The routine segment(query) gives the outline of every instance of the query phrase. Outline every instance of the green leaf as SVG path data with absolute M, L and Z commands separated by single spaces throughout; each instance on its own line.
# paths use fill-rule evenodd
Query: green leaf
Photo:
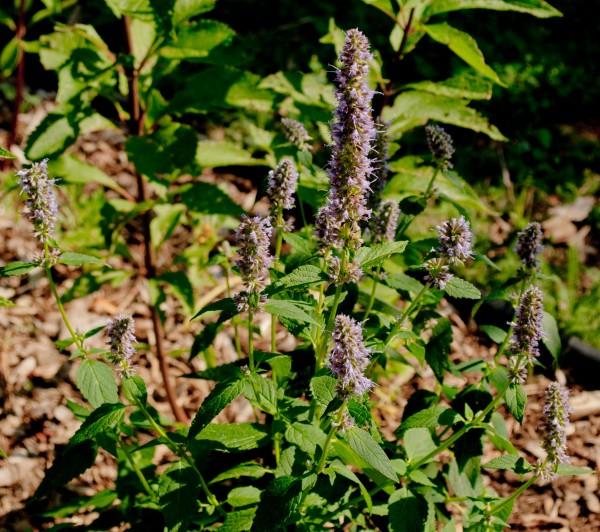
M 445 45 L 468 64 L 480 73 L 498 84 L 505 86 L 493 69 L 486 64 L 483 55 L 478 46 L 474 38 L 468 34 L 457 29 L 444 22 L 445 23 L 429 24 L 424 26 L 424 30 L 432 39 Z
M 211 11 L 214 7 L 216 3 L 216 0 L 175 0 L 173 8 L 173 25 L 176 26 L 182 22 L 201 14 Z
M 238 452 L 250 450 L 267 444 L 270 439 L 270 433 L 263 425 L 256 423 L 230 423 L 226 424 L 210 424 L 205 428 L 192 440 L 188 440 L 188 446 L 193 453 L 214 450 L 229 452 Z
M 465 9 L 473 9 L 478 8 L 501 11 L 513 11 L 525 13 L 541 18 L 547 18 L 551 17 L 562 16 L 562 13 L 543 0 L 437 0 L 429 4 L 425 12 L 425 16 L 428 17 L 441 13 Z
M 450 322 L 445 318 L 440 318 L 432 331 L 431 337 L 425 348 L 425 358 L 431 367 L 438 381 L 442 384 L 445 372 L 450 368 L 449 356 L 451 349 L 451 344 L 453 336 Z
M 167 205 L 156 205 L 154 208 L 155 217 L 151 221 L 150 226 L 151 242 L 157 250 L 170 237 L 177 226 L 186 207 L 181 204 Z
M 322 283 L 329 280 L 328 276 L 318 267 L 311 265 L 302 265 L 285 276 L 273 283 L 268 288 L 268 293 L 270 294 L 278 292 L 282 290 L 294 290 L 307 288 L 313 285 Z
M 483 468 L 494 469 L 509 470 L 519 474 L 524 474 L 532 469 L 529 463 L 519 456 L 511 454 L 507 454 L 493 459 L 482 465 Z
M 227 141 L 203 141 L 198 144 L 198 149 L 196 155 L 196 162 L 203 168 L 211 168 L 229 166 L 266 166 L 266 162 L 261 159 L 254 158 L 250 152 L 243 148 L 237 145 Z
M 99 510 L 107 508 L 117 499 L 118 495 L 115 491 L 106 489 L 98 492 L 93 495 L 88 497 L 84 496 L 75 497 L 52 509 L 41 514 L 42 517 L 67 518 L 71 517 L 80 510 L 87 508 L 91 508 Z
M 290 476 L 281 476 L 272 480 L 262 494 L 260 503 L 254 521 L 252 529 L 259 531 L 271 531 L 283 529 L 292 517 L 301 499 L 302 489 L 302 485 L 301 480 Z
M 39 266 L 37 264 L 28 262 L 15 261 L 0 267 L 0 277 L 6 277 L 22 275 Z
M 217 475 L 207 483 L 214 484 L 225 480 L 241 478 L 242 477 L 248 477 L 256 479 L 261 478 L 266 474 L 272 471 L 256 463 L 250 462 L 237 465 L 226 471 Z
M 396 435 L 400 436 L 408 430 L 415 428 L 434 428 L 440 426 L 452 426 L 460 416 L 458 413 L 447 407 L 438 405 L 433 407 L 423 410 L 412 415 L 405 420 L 396 431 Z
M 29 136 L 27 141 L 26 154 L 27 158 L 34 161 L 47 157 L 51 158 L 55 155 L 61 153 L 74 142 L 78 134 L 78 127 L 70 122 L 66 116 L 55 113 L 49 113 Z
M 188 440 L 194 439 L 225 407 L 241 394 L 244 388 L 244 382 L 240 380 L 229 380 L 227 381 L 219 382 L 207 397 L 205 398 L 191 424 L 188 435 Z
M 0 159 L 14 159 L 17 157 L 7 150 L 1 147 L 0 148 Z
M 166 527 L 170 531 L 186 530 L 192 518 L 198 512 L 198 500 L 200 496 L 199 479 L 193 469 L 182 460 L 179 460 L 162 473 L 158 479 L 158 490 L 159 500 Z
M 489 81 L 473 75 L 465 74 L 439 82 L 425 81 L 407 84 L 404 88 L 416 90 L 453 98 L 462 98 L 470 100 L 482 99 L 483 100 L 489 100 L 492 95 L 492 85 Z
M 191 320 L 195 319 L 200 316 L 207 312 L 220 311 L 227 314 L 232 316 L 238 313 L 237 308 L 235 301 L 231 298 L 223 298 L 212 303 L 204 307 L 193 316 Z
M 527 400 L 527 395 L 521 384 L 511 384 L 506 393 L 505 399 L 508 410 L 519 423 L 522 423 L 523 416 Z
M 80 184 L 95 183 L 117 191 L 123 191 L 123 189 L 110 177 L 95 166 L 79 160 L 72 154 L 68 154 L 52 160 L 48 164 L 49 174 L 59 177 L 66 182 L 74 184 Z
M 557 323 L 553 315 L 545 311 L 544 312 L 542 326 L 545 334 L 542 338 L 543 343 L 548 349 L 552 355 L 556 364 L 558 364 L 562 346 Z
M 106 266 L 106 264 L 102 261 L 96 257 L 77 253 L 67 252 L 63 252 L 60 256 L 58 263 L 73 266 L 79 266 L 85 264 L 97 264 Z
M 377 266 L 383 263 L 388 258 L 394 254 L 402 253 L 406 247 L 408 241 L 401 241 L 399 242 L 387 242 L 370 247 L 363 246 L 358 253 L 358 259 L 359 265 L 363 270 Z
M 405 488 L 395 492 L 390 496 L 388 509 L 389 519 L 389 526 L 390 532 L 421 532 L 435 530 L 435 528 L 428 528 L 428 506 L 422 496 L 418 495 L 414 495 Z
M 319 375 L 312 378 L 310 382 L 310 388 L 313 399 L 321 405 L 326 406 L 336 397 L 337 380 L 331 376 L 327 370 L 327 374 Z
M 147 391 L 146 386 L 144 381 L 141 377 L 137 376 L 131 377 L 124 377 L 122 380 L 123 394 L 129 399 L 133 401 L 138 400 L 145 405 L 147 400 Z
M 219 214 L 237 216 L 245 213 L 243 209 L 231 199 L 228 195 L 215 185 L 204 182 L 197 182 L 192 185 L 180 188 L 177 192 L 181 194 L 181 201 L 191 212 L 206 214 Z
M 118 391 L 113 369 L 103 362 L 91 359 L 84 359 L 78 369 L 76 375 L 77 387 L 89 403 L 95 408 L 100 406 L 105 403 L 119 403 Z
M 183 25 L 178 28 L 176 39 L 161 47 L 159 54 L 170 59 L 176 59 L 188 61 L 201 60 L 209 56 L 210 52 L 219 46 L 230 44 L 235 33 L 227 24 L 213 20 L 205 19 L 201 19 L 191 24 Z M 198 90 L 203 91 L 202 86 Z
M 303 310 L 294 302 L 287 300 L 269 299 L 262 307 L 264 311 L 275 316 L 305 323 L 308 323 L 319 326 L 319 323 L 310 315 Z
M 392 288 L 398 290 L 409 291 L 407 292 L 419 293 L 423 289 L 424 285 L 417 280 L 403 273 L 393 273 L 386 277 L 385 283 Z
M 301 256 L 306 259 L 312 257 L 315 251 L 314 242 L 296 233 L 283 233 L 283 240 L 292 246 L 293 252 Z
M 99 435 L 115 432 L 115 430 L 124 419 L 125 411 L 125 405 L 118 403 L 106 403 L 95 409 L 85 420 L 69 442 L 69 447 L 74 446 L 89 440 L 93 440 Z
M 251 530 L 254 518 L 257 511 L 256 506 L 239 510 L 228 511 L 222 526 L 219 529 L 220 532 L 245 532 Z
M 312 457 L 314 457 L 317 445 L 322 448 L 323 448 L 326 437 L 326 434 L 317 426 L 313 424 L 295 422 L 288 426 L 285 435 L 286 440 L 295 445 Z
M 244 395 L 252 405 L 269 414 L 274 416 L 277 412 L 277 388 L 275 382 L 271 379 L 264 378 L 256 374 L 251 374 L 245 379 L 243 391 Z
M 495 126 L 490 125 L 487 119 L 468 106 L 467 100 L 436 95 L 420 91 L 411 90 L 403 93 L 396 97 L 392 106 L 384 108 L 382 119 L 391 122 L 389 132 L 393 137 L 399 136 L 403 133 L 433 121 L 450 124 L 484 133 L 494 140 L 503 141 L 507 140 Z
M 404 435 L 404 445 L 409 461 L 410 462 L 414 462 L 427 455 L 437 447 L 432 438 L 430 429 L 426 428 L 414 428 L 406 431 Z
M 2 296 L 0 296 L 0 307 L 14 307 L 17 305 L 11 301 L 7 299 Z
M 507 332 L 500 328 L 492 325 L 480 325 L 479 329 L 486 333 L 489 338 L 494 342 L 498 344 L 502 344 L 506 338 Z
M 174 293 L 180 300 L 186 308 L 187 311 L 191 313 L 193 311 L 194 303 L 194 290 L 188 275 L 183 271 L 179 271 L 175 272 L 166 272 L 157 277 L 156 280 L 166 283 L 172 288 Z
M 370 434 L 364 430 L 355 427 L 348 430 L 341 435 L 347 441 L 351 449 L 362 459 L 384 476 L 394 482 L 399 481 L 390 460 L 380 446 Z
M 595 474 L 595 471 L 592 469 L 584 467 L 579 467 L 568 464 L 559 464 L 556 473 L 559 475 L 578 475 Z
M 329 464 L 325 471 L 327 473 L 329 469 L 333 471 L 337 474 L 357 484 L 359 488 L 367 506 L 367 511 L 371 514 L 373 510 L 372 505 L 372 500 L 371 496 L 368 491 L 360 480 L 356 474 L 349 470 L 347 466 L 341 462 L 336 460 Z
M 229 493 L 227 497 L 227 503 L 236 508 L 247 506 L 260 502 L 261 490 L 253 486 L 244 486 L 242 487 L 233 488 Z
M 444 291 L 450 296 L 457 298 L 474 299 L 476 300 L 481 298 L 481 293 L 476 287 L 467 281 L 455 276 L 444 286 Z

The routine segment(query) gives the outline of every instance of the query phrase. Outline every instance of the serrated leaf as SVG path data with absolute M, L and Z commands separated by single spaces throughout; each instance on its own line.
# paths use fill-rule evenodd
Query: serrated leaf
M 457 29 L 444 22 L 436 24 L 428 24 L 424 26 L 425 32 L 434 40 L 445 45 L 468 64 L 480 73 L 498 84 L 505 86 L 494 70 L 485 63 L 485 59 L 474 38 L 468 34 Z
M 532 469 L 529 463 L 519 456 L 518 455 L 508 454 L 493 459 L 482 465 L 483 468 L 492 469 L 510 470 L 518 474 L 524 474 Z
M 452 426 L 459 417 L 461 416 L 450 408 L 439 405 L 423 410 L 412 415 L 405 420 L 395 432 L 400 436 L 408 430 L 414 428 L 434 428 L 440 426 Z
M 26 154 L 27 158 L 34 161 L 53 156 L 64 151 L 67 147 L 73 143 L 78 133 L 78 128 L 71 123 L 67 117 L 56 113 L 49 113 L 29 136 L 27 141 Z
M 98 264 L 106 266 L 106 264 L 102 261 L 96 257 L 77 253 L 69 252 L 61 253 L 58 263 L 73 266 L 79 266 L 85 264 Z
M 190 24 L 179 26 L 177 33 L 177 39 L 173 40 L 160 48 L 160 54 L 165 57 L 172 59 L 189 60 L 200 60 L 209 56 L 210 52 L 217 47 L 223 45 L 230 43 L 235 33 L 227 24 L 213 20 L 206 19 L 202 19 Z
M 105 403 L 118 403 L 119 401 L 117 386 L 113 369 L 103 362 L 91 359 L 83 360 L 77 371 L 76 378 L 78 388 L 87 401 L 96 408 Z
M 426 428 L 414 428 L 406 431 L 404 435 L 404 445 L 409 461 L 410 462 L 414 462 L 427 455 L 437 447 L 432 438 L 430 429 Z
M 424 285 L 417 280 L 403 273 L 394 273 L 387 276 L 384 282 L 390 287 L 397 290 L 401 290 L 416 293 L 420 292 L 424 286 Z
M 249 462 L 247 463 L 239 464 L 224 472 L 219 474 L 207 483 L 212 484 L 226 480 L 244 477 L 248 477 L 256 479 L 261 478 L 268 473 L 272 471 L 256 463 Z
M 94 183 L 119 191 L 124 190 L 114 180 L 95 166 L 79 160 L 72 154 L 68 154 L 52 160 L 48 164 L 49 174 L 59 177 L 67 183 L 80 184 Z
M 389 526 L 390 532 L 416 532 L 436 530 L 427 528 L 428 514 L 428 509 L 427 504 L 420 495 L 414 495 L 406 489 L 402 489 L 395 492 L 390 496 L 388 509 L 389 519 Z
M 455 98 L 463 98 L 471 100 L 478 99 L 489 100 L 492 95 L 492 83 L 487 80 L 481 78 L 473 75 L 467 74 L 455 77 L 440 82 L 424 81 L 408 84 L 403 87 L 435 94 Z
M 502 344 L 506 337 L 507 332 L 500 328 L 492 325 L 480 325 L 479 328 L 494 342 L 498 344 Z
M 584 467 L 580 467 L 574 466 L 570 464 L 559 464 L 556 473 L 559 475 L 576 475 L 595 474 L 595 471 L 592 469 Z
M 175 294 L 183 304 L 186 309 L 191 312 L 194 306 L 194 292 L 192 284 L 187 274 L 183 271 L 177 271 L 175 272 L 166 272 L 157 277 L 156 280 L 167 283 L 173 290 Z
M 476 287 L 467 281 L 455 276 L 451 280 L 445 284 L 444 290 L 447 295 L 457 298 L 474 299 L 476 300 L 481 298 L 481 293 Z
M 123 421 L 126 407 L 122 404 L 107 403 L 100 406 L 91 413 L 85 420 L 69 442 L 69 447 L 74 446 L 89 440 L 93 440 L 99 435 L 115 431 L 119 424 Z
M 137 376 L 131 377 L 124 377 L 122 380 L 123 391 L 126 396 L 131 400 L 138 400 L 145 405 L 147 400 L 147 391 L 146 386 L 144 381 L 141 377 Z
M 346 440 L 351 449 L 363 460 L 384 476 L 394 482 L 399 481 L 390 460 L 380 446 L 369 433 L 364 430 L 355 427 L 348 430 L 342 434 L 343 439 Z
M 440 13 L 466 9 L 474 9 L 478 8 L 491 10 L 504 11 L 513 11 L 525 13 L 541 18 L 547 18 L 551 17 L 562 16 L 562 13 L 543 0 L 436 0 L 427 7 L 425 13 L 427 17 Z
M 402 241 L 398 242 L 387 242 L 369 247 L 364 246 L 358 250 L 358 260 L 360 268 L 364 270 L 370 268 L 380 265 L 388 258 L 394 254 L 402 253 L 406 247 L 408 241 Z
M 251 530 L 253 521 L 257 511 L 256 506 L 239 510 L 228 511 L 222 526 L 219 529 L 220 532 L 245 532 Z
M 373 510 L 372 505 L 372 500 L 371 496 L 368 491 L 360 480 L 356 474 L 349 470 L 347 466 L 341 462 L 336 460 L 329 464 L 325 472 L 329 469 L 333 471 L 341 476 L 350 480 L 358 485 L 367 506 L 368 513 L 372 513 Z
M 244 388 L 244 382 L 241 380 L 229 380 L 227 381 L 219 382 L 207 397 L 205 398 L 191 424 L 188 435 L 188 440 L 194 439 L 225 407 L 241 394 Z
M 238 216 L 244 213 L 243 209 L 230 198 L 225 192 L 215 185 L 203 182 L 197 182 L 192 185 L 178 189 L 178 194 L 181 194 L 181 202 L 192 212 L 207 214 L 218 214 Z
M 216 0 L 175 0 L 173 7 L 173 25 L 176 26 L 182 22 L 196 16 L 212 10 L 216 4 Z
M 319 323 L 310 315 L 299 307 L 298 304 L 290 300 L 269 299 L 262 307 L 264 311 L 281 318 L 286 318 L 288 319 L 319 326 Z
M 270 379 L 264 378 L 257 374 L 251 374 L 245 379 L 243 389 L 244 397 L 254 406 L 271 415 L 277 414 L 277 390 L 275 382 Z
M 264 426 L 256 423 L 230 423 L 226 424 L 210 424 L 206 427 L 192 440 L 188 440 L 188 446 L 192 452 L 216 450 L 226 452 L 238 452 L 250 450 L 267 444 L 270 439 L 270 434 Z
M 326 434 L 317 426 L 313 424 L 295 422 L 289 425 L 285 433 L 285 437 L 287 441 L 295 445 L 312 457 L 314 457 L 317 446 L 323 448 L 326 437 Z
M 0 267 L 0 277 L 6 277 L 22 275 L 39 266 L 34 263 L 18 261 L 15 261 Z
M 438 381 L 442 384 L 445 372 L 450 368 L 449 357 L 451 349 L 451 344 L 453 336 L 450 322 L 445 318 L 440 318 L 432 331 L 431 337 L 425 348 L 425 359 L 431 367 Z
M 527 395 L 521 384 L 511 384 L 506 393 L 505 399 L 508 410 L 519 423 L 522 423 L 523 416 L 527 400 Z
M 328 281 L 329 277 L 318 267 L 311 265 L 302 265 L 287 275 L 278 280 L 267 288 L 267 292 L 270 294 L 278 292 L 282 290 L 294 290 L 308 287 L 313 285 L 322 283 Z
M 302 492 L 302 484 L 299 479 L 289 476 L 281 476 L 272 480 L 262 494 L 261 499 L 254 521 L 252 529 L 258 531 L 268 531 L 278 530 L 284 528 L 292 516 L 300 501 Z
M 296 233 L 283 233 L 283 240 L 287 243 L 291 245 L 294 253 L 302 255 L 306 258 L 310 258 L 314 252 L 314 243 L 307 239 Z
M 262 165 L 266 166 L 266 162 L 260 159 L 254 158 L 249 151 L 237 145 L 227 141 L 203 141 L 198 144 L 198 149 L 196 155 L 196 162 L 203 168 L 211 168 L 229 166 L 258 166 Z
M 329 375 L 325 374 L 326 375 L 319 375 L 312 378 L 310 382 L 310 387 L 313 399 L 323 406 L 328 406 L 331 401 L 336 397 L 337 379 L 336 379 Z
M 198 510 L 198 500 L 200 495 L 199 480 L 193 469 L 182 460 L 179 460 L 162 473 L 158 479 L 158 492 L 161 511 L 165 520 L 165 524 L 169 531 L 186 530 L 189 523 Z

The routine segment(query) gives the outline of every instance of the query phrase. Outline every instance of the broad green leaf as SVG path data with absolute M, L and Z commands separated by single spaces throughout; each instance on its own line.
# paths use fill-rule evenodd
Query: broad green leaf
M 393 289 L 406 291 L 415 293 L 416 294 L 420 292 L 423 289 L 424 285 L 417 280 L 403 273 L 394 273 L 387 276 L 384 282 Z
M 268 289 L 268 293 L 275 293 L 282 290 L 292 290 L 304 288 L 327 281 L 329 280 L 328 276 L 318 267 L 311 265 L 302 265 L 285 276 L 270 285 Z
M 432 331 L 431 337 L 425 348 L 425 359 L 431 367 L 438 381 L 442 383 L 444 378 L 444 374 L 450 368 L 449 357 L 451 349 L 451 344 L 453 336 L 450 321 L 445 318 L 440 318 L 437 324 Z
M 266 474 L 272 471 L 256 463 L 250 462 L 237 465 L 226 471 L 219 474 L 207 483 L 212 484 L 231 479 L 235 479 L 243 477 L 248 477 L 257 479 L 262 477 Z
M 157 250 L 170 237 L 177 226 L 186 207 L 181 204 L 167 204 L 165 205 L 156 205 L 154 209 L 155 216 L 151 221 L 150 226 L 151 242 Z
M 264 378 L 257 374 L 250 374 L 244 381 L 243 393 L 245 398 L 255 407 L 271 415 L 277 414 L 277 388 L 275 383 L 272 379 Z
M 179 271 L 175 272 L 165 272 L 155 279 L 161 282 L 167 283 L 172 289 L 174 293 L 180 300 L 186 308 L 189 313 L 193 312 L 194 302 L 194 290 L 188 275 L 183 271 Z
M 220 532 L 245 532 L 252 529 L 252 524 L 257 510 L 256 506 L 239 510 L 228 511 L 222 526 L 218 527 Z
M 67 154 L 48 162 L 48 169 L 50 174 L 59 177 L 67 183 L 80 184 L 94 183 L 119 191 L 123 190 L 114 180 L 95 166 L 81 161 L 71 154 Z
M 190 352 L 189 361 L 193 360 L 196 356 L 205 352 L 211 347 L 217 335 L 221 328 L 222 324 L 217 322 L 212 322 L 205 325 L 204 328 L 194 339 Z
M 74 142 L 78 134 L 78 127 L 70 122 L 67 117 L 56 113 L 49 113 L 29 136 L 27 141 L 26 154 L 27 158 L 34 161 L 48 157 L 52 158 L 56 154 L 61 153 Z
M 352 472 L 346 465 L 339 461 L 336 460 L 329 464 L 325 471 L 327 474 L 327 470 L 332 470 L 337 474 L 357 484 L 365 500 L 367 507 L 368 512 L 372 514 L 372 500 L 371 496 L 368 491 L 355 473 Z
M 237 204 L 224 192 L 218 187 L 210 183 L 202 182 L 197 182 L 192 185 L 180 188 L 177 192 L 181 194 L 181 202 L 192 212 L 207 214 L 220 214 L 237 216 L 244 213 L 243 209 Z
M 71 499 L 57 507 L 56 507 L 39 515 L 43 517 L 68 518 L 74 515 L 80 510 L 87 508 L 91 508 L 99 510 L 109 507 L 117 498 L 118 494 L 114 491 L 106 489 L 98 492 L 91 496 L 79 496 Z
M 305 323 L 309 323 L 318 326 L 319 324 L 315 319 L 301 308 L 295 302 L 288 300 L 269 299 L 262 307 L 265 312 L 280 317 Z
M 470 100 L 475 100 L 479 99 L 488 100 L 492 97 L 492 85 L 489 81 L 473 75 L 466 74 L 448 79 L 440 82 L 424 81 L 407 84 L 404 88 L 416 90 L 453 98 L 462 98 Z
M 212 303 L 204 307 L 194 315 L 191 319 L 195 319 L 207 312 L 211 312 L 218 311 L 230 313 L 233 315 L 237 314 L 237 306 L 235 302 L 232 298 L 223 298 Z
M 435 530 L 435 528 L 428 528 L 428 506 L 423 497 L 417 494 L 413 494 L 404 488 L 395 492 L 390 496 L 388 509 L 389 519 L 389 526 L 390 532 L 421 532 Z
M 519 384 L 511 384 L 506 393 L 505 399 L 508 410 L 519 423 L 522 423 L 523 416 L 527 400 L 527 396 L 523 387 Z
M 394 482 L 398 482 L 398 479 L 391 462 L 379 444 L 374 439 L 371 434 L 361 429 L 355 427 L 348 430 L 342 434 L 342 438 L 346 440 L 351 449 L 362 459 L 384 476 Z
M 1 296 L 0 297 L 0 307 L 12 307 L 17 306 L 13 302 Z
M 268 531 L 279 530 L 285 527 L 288 522 L 293 515 L 301 499 L 302 491 L 302 483 L 300 479 L 289 476 L 282 476 L 273 479 L 262 493 L 261 499 L 252 528 L 258 531 Z
M 212 10 L 216 4 L 216 0 L 175 0 L 173 8 L 173 25 L 176 26 L 182 22 L 196 16 Z
M 404 445 L 409 461 L 410 462 L 414 462 L 430 453 L 437 448 L 437 447 L 432 438 L 430 429 L 426 428 L 414 428 L 406 431 L 404 435 Z
M 212 50 L 219 46 L 230 44 L 235 33 L 227 24 L 213 20 L 206 19 L 202 19 L 193 23 L 179 27 L 177 33 L 177 38 L 170 42 L 160 48 L 160 55 L 172 59 L 176 59 L 188 61 L 201 60 L 209 55 Z
M 188 440 L 188 446 L 192 452 L 197 452 L 215 450 L 226 452 L 238 452 L 250 450 L 267 444 L 270 439 L 270 433 L 263 425 L 255 423 L 229 423 L 227 424 L 210 424 L 205 428 L 192 440 Z
M 87 401 L 95 408 L 100 406 L 105 403 L 118 403 L 119 401 L 117 385 L 115 379 L 114 370 L 106 364 L 97 360 L 89 359 L 84 359 L 77 370 L 76 379 L 78 388 Z
M 321 405 L 326 406 L 336 397 L 337 380 L 328 374 L 318 375 L 312 378 L 310 382 L 310 388 L 313 399 Z
M 501 11 L 513 11 L 525 13 L 541 18 L 547 18 L 551 17 L 562 16 L 561 12 L 556 9 L 544 0 L 437 0 L 430 4 L 425 13 L 427 17 L 440 13 L 465 9 L 473 9 L 477 8 Z
M 400 436 L 408 430 L 414 428 L 434 428 L 440 426 L 448 426 L 453 425 L 460 416 L 458 413 L 447 407 L 439 405 L 418 412 L 407 418 L 395 432 Z
M 595 474 L 595 471 L 592 469 L 584 467 L 580 467 L 574 466 L 570 464 L 559 464 L 556 473 L 559 475 L 576 475 Z
M 493 459 L 482 465 L 483 468 L 492 469 L 510 470 L 518 474 L 523 474 L 531 470 L 530 464 L 518 455 L 508 454 Z
M 15 261 L 4 266 L 0 266 L 0 277 L 6 277 L 22 275 L 37 267 L 38 265 L 34 263 Z
M 468 100 L 447 97 L 420 91 L 411 90 L 400 94 L 394 101 L 393 105 L 384 109 L 382 118 L 390 123 L 389 133 L 394 137 L 400 136 L 404 132 L 411 130 L 417 127 L 426 125 L 429 121 L 433 121 L 450 124 L 484 133 L 494 140 L 503 141 L 507 140 L 495 126 L 490 125 L 487 119 L 468 106 Z
M 172 465 L 158 477 L 158 492 L 161 511 L 164 517 L 166 528 L 170 531 L 186 530 L 192 518 L 198 512 L 198 500 L 200 496 L 199 479 L 193 469 L 181 459 Z
M 253 486 L 234 487 L 227 496 L 227 503 L 236 508 L 252 505 L 260 502 L 261 490 Z
M 473 285 L 467 281 L 455 276 L 445 285 L 444 290 L 448 295 L 456 298 L 475 299 L 481 299 L 481 292 Z
M 0 148 L 0 159 L 14 159 L 17 157 L 7 150 L 1 147 Z
M 425 31 L 432 39 L 445 45 L 468 64 L 480 73 L 495 82 L 504 86 L 504 84 L 500 79 L 495 71 L 485 63 L 485 60 L 474 38 L 468 34 L 457 29 L 444 22 L 445 23 L 429 24 L 424 26 Z
M 77 253 L 69 252 L 65 252 L 60 255 L 58 262 L 62 264 L 73 266 L 79 266 L 85 264 L 95 264 L 106 265 L 105 263 L 96 257 Z
M 358 259 L 359 265 L 363 270 L 369 268 L 377 266 L 383 263 L 388 258 L 394 254 L 402 253 L 406 247 L 408 241 L 402 241 L 398 242 L 387 242 L 369 247 L 363 246 L 358 253 Z
M 91 413 L 85 420 L 76 432 L 69 442 L 69 447 L 82 443 L 88 440 L 93 440 L 99 435 L 114 431 L 123 420 L 125 413 L 125 405 L 118 403 L 105 403 L 100 406 Z
M 544 311 L 542 326 L 545 334 L 542 338 L 543 343 L 548 349 L 552 355 L 556 364 L 558 364 L 562 346 L 557 323 L 553 315 Z
M 286 440 L 295 445 L 312 457 L 314 457 L 317 445 L 322 448 L 326 439 L 326 435 L 317 425 L 297 422 L 295 422 L 288 426 L 285 435 Z
M 254 158 L 250 152 L 236 144 L 226 141 L 216 141 L 208 140 L 199 143 L 196 155 L 196 162 L 203 168 L 211 168 L 227 166 L 266 166 L 266 162 L 262 159 Z
M 141 377 L 137 376 L 131 377 L 123 377 L 122 382 L 123 392 L 126 397 L 134 402 L 135 400 L 139 400 L 143 404 L 145 405 L 147 400 L 147 391 L 146 386 L 144 381 Z
M 194 439 L 225 407 L 241 394 L 244 388 L 244 382 L 241 380 L 229 380 L 227 381 L 219 382 L 207 397 L 205 398 L 191 424 L 188 435 L 188 440 Z
M 479 328 L 481 330 L 494 342 L 498 344 L 502 344 L 506 337 L 507 332 L 500 328 L 492 325 L 480 325 Z

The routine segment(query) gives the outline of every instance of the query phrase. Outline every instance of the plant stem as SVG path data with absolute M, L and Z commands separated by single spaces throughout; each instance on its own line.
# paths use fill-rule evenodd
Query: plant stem
M 120 439 L 120 447 L 124 454 L 129 464 L 135 473 L 143 487 L 149 496 L 156 500 L 156 495 L 151 488 L 141 470 L 137 464 L 133 459 L 127 448 L 126 444 Z
M 363 321 L 366 321 L 373 307 L 375 299 L 377 287 L 377 279 L 379 278 L 381 271 L 381 264 L 377 267 L 375 275 L 373 278 L 373 285 L 370 296 L 369 301 L 364 314 Z
M 234 330 L 234 342 L 238 360 L 242 358 L 241 344 L 240 344 L 238 328 L 239 323 L 236 314 L 232 319 Z M 230 299 L 232 297 L 231 290 L 231 284 L 230 279 L 231 273 L 231 269 L 229 261 L 229 255 L 225 252 L 226 261 L 225 274 L 225 278 L 227 290 L 227 294 Z
M 534 483 L 538 479 L 538 475 L 534 474 L 531 478 L 517 489 L 511 496 L 492 508 L 492 512 L 495 513 L 499 512 L 500 510 L 515 500 Z
M 303 166 L 298 157 L 297 159 L 298 172 L 297 187 L 297 191 L 298 203 L 302 221 L 303 223 L 303 227 L 307 227 L 307 221 L 302 200 L 300 194 L 300 183 L 302 171 Z
M 277 270 L 281 271 L 280 263 L 280 259 L 283 237 L 283 213 L 281 207 L 277 211 L 277 232 L 275 254 L 275 266 Z M 276 353 L 276 341 L 277 319 L 275 315 L 271 315 L 271 352 Z
M 320 474 L 324 470 L 328 450 L 332 440 L 339 428 L 339 424 L 342 422 L 346 405 L 345 401 L 340 407 L 337 414 L 336 418 L 332 425 L 328 434 L 323 448 L 323 452 L 317 467 L 317 474 Z
M 249 307 L 248 312 L 248 352 L 250 372 L 255 372 L 254 356 L 253 349 L 253 311 L 252 307 Z
M 386 347 L 402 327 L 405 321 L 415 308 L 423 296 L 432 285 L 430 280 L 420 291 L 413 300 L 407 307 L 401 315 L 397 320 L 396 323 L 388 335 L 385 341 L 385 345 Z
M 436 178 L 439 172 L 439 167 L 436 167 L 436 168 L 431 179 L 428 184 L 427 188 L 424 193 L 424 197 L 427 198 L 429 194 L 430 193 Z

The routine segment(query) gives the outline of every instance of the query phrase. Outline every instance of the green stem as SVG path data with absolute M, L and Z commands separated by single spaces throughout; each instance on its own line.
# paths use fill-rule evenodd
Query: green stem
M 377 267 L 375 275 L 373 279 L 373 285 L 370 296 L 368 304 L 366 308 L 364 316 L 363 321 L 366 321 L 373 307 L 375 299 L 377 287 L 378 282 L 377 281 L 380 275 L 381 271 L 381 264 Z
M 499 512 L 500 510 L 515 500 L 525 491 L 537 480 L 538 476 L 534 474 L 531 478 L 516 490 L 511 496 L 492 508 L 492 512 L 495 513 Z
M 343 420 L 344 412 L 346 407 L 346 403 L 344 402 L 338 411 L 335 421 L 332 425 L 328 434 L 323 448 L 323 452 L 317 467 L 317 474 L 320 474 L 324 469 L 328 451 L 330 445 L 334 437 L 338 430 L 340 424 Z
M 328 318 L 326 326 L 321 338 L 321 342 L 318 349 L 317 358 L 317 370 L 321 367 L 326 354 L 330 334 L 332 334 L 333 326 L 342 291 L 342 285 L 337 285 L 331 309 Z
M 156 499 L 156 495 L 151 488 L 141 470 L 137 464 L 133 459 L 127 448 L 126 444 L 120 439 L 120 447 L 124 454 L 130 466 L 133 470 L 138 478 L 144 489 L 151 498 Z
M 248 349 L 249 363 L 250 371 L 253 372 L 255 371 L 254 357 L 253 336 L 253 311 L 252 307 L 249 307 L 248 312 Z
M 425 198 L 427 198 L 433 187 L 433 185 L 437 176 L 439 172 L 439 168 L 436 167 L 436 168 L 431 179 L 428 184 L 426 191 L 424 193 Z
M 432 285 L 431 281 L 425 285 L 397 320 L 395 325 L 388 335 L 385 341 L 386 347 L 402 327 L 405 321 L 415 308 L 423 296 Z
M 281 208 L 277 210 L 277 232 L 275 254 L 275 267 L 281 272 L 280 258 L 282 246 L 283 236 L 283 213 Z M 275 315 L 271 315 L 271 352 L 276 353 L 276 335 L 277 319 Z
M 303 223 L 303 227 L 307 227 L 307 219 L 305 213 L 303 204 L 300 193 L 300 183 L 302 171 L 303 166 L 298 157 L 297 160 L 298 172 L 297 187 L 297 191 L 298 203 L 302 221 Z
M 238 316 L 234 316 L 232 319 L 234 330 L 234 340 L 235 348 L 238 356 L 238 360 L 242 358 L 242 354 L 241 345 L 239 338 L 238 326 L 239 322 L 238 320 Z M 225 278 L 227 289 L 227 293 L 229 298 L 231 298 L 231 281 L 230 283 L 231 269 L 229 259 L 229 253 L 225 252 L 226 262 L 225 272 L 226 272 Z

